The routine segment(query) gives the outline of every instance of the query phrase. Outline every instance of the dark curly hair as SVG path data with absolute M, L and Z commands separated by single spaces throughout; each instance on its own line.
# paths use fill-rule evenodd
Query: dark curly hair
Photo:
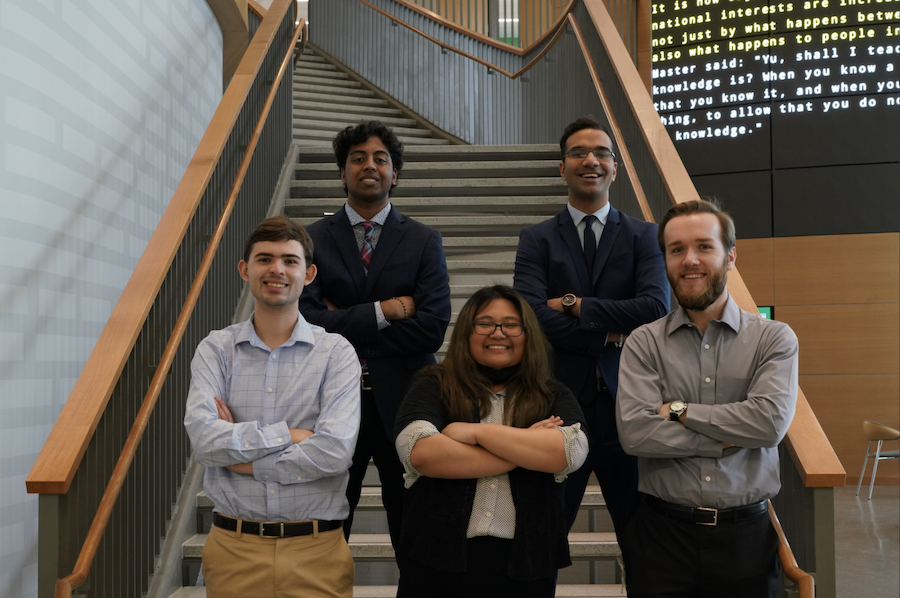
M 377 136 L 386 147 L 390 155 L 393 167 L 399 175 L 403 165 L 403 144 L 390 128 L 379 121 L 367 121 L 355 126 L 349 126 L 337 134 L 332 143 L 336 163 L 340 171 L 345 168 L 351 147 L 366 142 L 370 137 Z M 344 192 L 349 191 L 344 184 Z M 396 186 L 396 182 L 392 187 Z

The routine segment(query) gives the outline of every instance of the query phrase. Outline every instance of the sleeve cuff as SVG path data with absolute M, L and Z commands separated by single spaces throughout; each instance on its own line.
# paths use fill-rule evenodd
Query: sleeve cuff
M 421 475 L 411 464 L 411 453 L 417 441 L 423 438 L 439 433 L 436 427 L 430 422 L 423 420 L 416 420 L 407 425 L 398 435 L 395 444 L 400 460 L 404 467 L 404 484 L 405 488 L 410 488 Z
M 383 311 L 381 307 L 380 302 L 375 302 L 374 304 L 376 319 L 377 329 L 381 330 L 389 326 L 390 326 L 390 322 L 387 321 L 384 315 Z

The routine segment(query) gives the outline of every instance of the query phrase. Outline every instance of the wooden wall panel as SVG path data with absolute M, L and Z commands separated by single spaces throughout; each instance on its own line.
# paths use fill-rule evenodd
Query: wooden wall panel
M 774 261 L 775 299 L 779 305 L 840 304 L 859 303 L 898 303 L 900 299 L 900 233 L 836 235 L 774 238 Z
M 900 315 L 897 303 L 891 304 L 869 304 L 784 306 L 776 303 L 776 318 L 789 324 L 798 336 L 800 343 L 800 374 L 900 374 L 900 348 L 897 343 L 900 338 Z
M 774 241 L 771 237 L 761 239 L 738 239 L 737 244 L 737 254 L 736 265 L 743 279 L 755 302 L 759 306 L 775 306 L 774 289 L 773 263 Z
M 847 473 L 847 486 L 857 483 L 868 443 L 862 431 L 862 422 L 866 419 L 894 427 L 900 426 L 900 375 L 800 375 L 800 385 Z M 900 460 L 880 461 L 875 485 L 900 483 Z M 884 444 L 885 450 L 897 450 L 898 442 Z M 866 472 L 872 472 L 871 459 Z M 804 349 L 801 343 L 801 356 Z

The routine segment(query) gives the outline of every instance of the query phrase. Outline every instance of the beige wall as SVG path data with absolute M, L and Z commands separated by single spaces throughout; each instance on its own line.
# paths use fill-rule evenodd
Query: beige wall
M 800 385 L 848 474 L 847 484 L 856 484 L 862 465 L 867 443 L 862 431 L 862 420 L 868 419 L 896 427 L 900 424 L 900 233 L 794 237 L 738 240 L 737 265 L 756 303 L 761 306 L 774 306 L 774 317 L 789 324 L 798 335 L 800 343 Z M 900 462 L 891 460 L 880 462 L 876 483 L 897 485 L 900 481 Z M 898 448 L 896 441 L 885 446 L 889 450 Z

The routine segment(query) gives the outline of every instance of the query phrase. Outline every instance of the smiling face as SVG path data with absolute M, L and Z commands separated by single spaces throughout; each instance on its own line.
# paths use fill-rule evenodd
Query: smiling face
M 316 274 L 316 266 L 311 264 L 307 267 L 304 251 L 299 241 L 293 240 L 283 241 L 263 241 L 255 243 L 250 250 L 249 261 L 241 260 L 238 266 L 240 275 L 244 281 L 249 283 L 251 293 L 255 300 L 256 311 L 269 310 L 297 310 L 299 298 L 304 287 L 312 282 Z
M 348 191 L 348 204 L 358 212 L 362 210 L 369 211 L 377 207 L 376 212 L 386 205 L 392 186 L 396 184 L 398 172 L 393 166 L 391 157 L 387 147 L 377 136 L 371 136 L 364 143 L 351 146 L 345 166 L 341 171 L 341 179 Z
M 560 164 L 560 174 L 567 183 L 570 203 L 580 210 L 591 213 L 604 206 L 609 201 L 609 189 L 616 176 L 617 164 L 614 158 L 598 159 L 593 153 L 589 153 L 584 159 L 577 159 L 565 156 Z M 586 128 L 573 133 L 566 141 L 566 151 L 576 147 L 591 149 L 602 148 L 613 151 L 613 144 L 606 132 L 596 129 Z
M 696 213 L 673 218 L 666 224 L 664 232 L 664 246 L 667 276 L 679 304 L 686 309 L 694 311 L 703 311 L 711 307 L 723 305 L 727 297 L 726 293 L 727 271 L 733 269 L 736 256 L 735 247 L 726 253 L 722 240 L 721 226 L 717 217 L 710 213 Z
M 491 334 L 485 335 L 476 333 L 473 326 L 469 339 L 469 346 L 472 357 L 476 363 L 495 369 L 500 369 L 520 364 L 523 357 L 526 331 L 515 337 L 506 336 L 498 326 Z M 522 319 L 513 303 L 505 299 L 494 299 L 475 315 L 474 322 L 489 322 L 494 324 L 515 323 L 522 324 Z

